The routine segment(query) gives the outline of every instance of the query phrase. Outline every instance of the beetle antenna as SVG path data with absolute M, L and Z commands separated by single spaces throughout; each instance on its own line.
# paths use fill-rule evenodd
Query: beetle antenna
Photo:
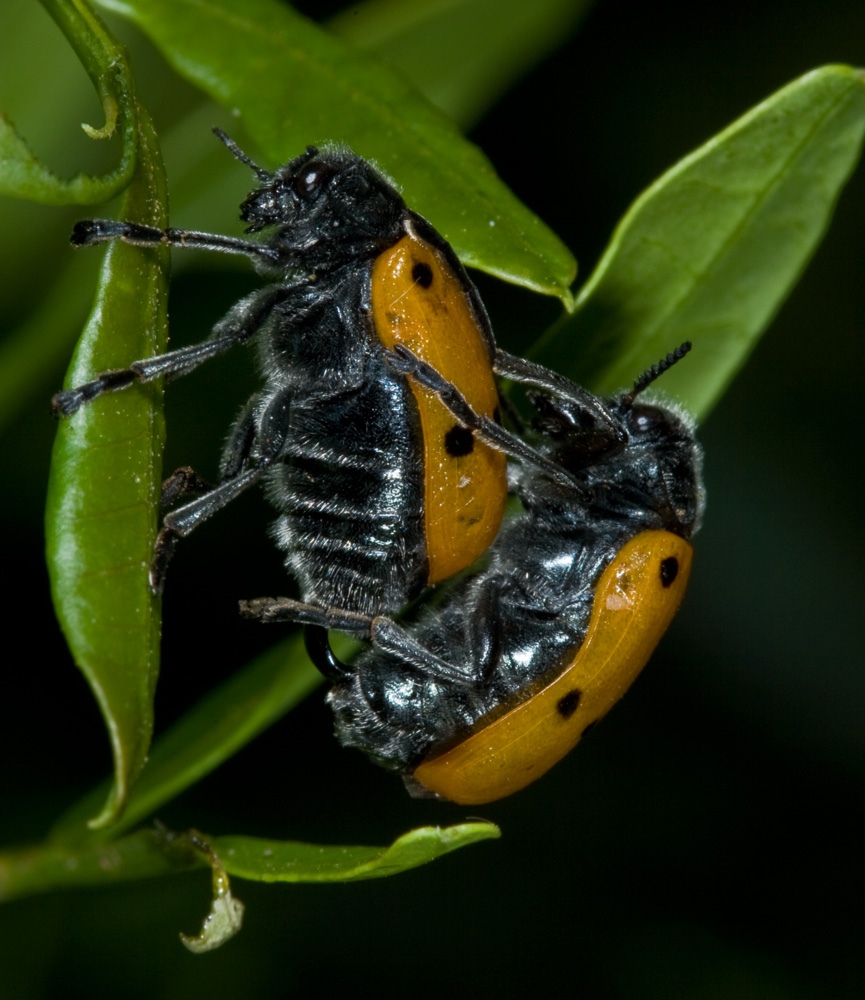
M 239 147 L 227 134 L 218 127 L 214 127 L 212 130 L 219 140 L 223 142 L 226 146 L 239 161 L 250 167 L 263 183 L 269 181 L 272 177 L 271 173 L 260 167 L 243 151 Z
M 685 342 L 659 362 L 648 369 L 635 381 L 632 390 L 622 397 L 621 405 L 628 409 L 633 403 L 635 398 L 647 388 L 661 375 L 667 371 L 687 354 L 692 348 L 691 342 Z

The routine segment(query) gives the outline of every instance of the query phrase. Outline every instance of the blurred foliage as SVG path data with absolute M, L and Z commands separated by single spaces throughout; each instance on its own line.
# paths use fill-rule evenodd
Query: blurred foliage
M 467 992 L 574 985 L 574 964 L 586 997 L 856 996 L 864 975 L 856 923 L 862 886 L 853 807 L 863 789 L 859 572 L 862 532 L 852 497 L 858 493 L 844 433 L 853 423 L 861 363 L 862 305 L 855 293 L 863 257 L 862 178 L 856 177 L 813 268 L 704 431 L 711 505 L 687 605 L 646 676 L 590 743 L 536 788 L 486 811 L 507 826 L 507 839 L 485 860 L 476 851 L 401 880 L 340 890 L 342 971 L 327 963 L 330 988 L 373 982 L 364 960 L 386 936 L 389 945 L 373 981 L 384 990 L 423 971 L 429 987 L 458 980 Z M 598 257 L 617 218 L 653 177 L 756 102 L 811 66 L 835 60 L 862 61 L 862 10 L 834 0 L 830 17 L 793 4 L 780 22 L 772 7 L 733 6 L 684 24 L 673 7 L 623 14 L 611 0 L 589 14 L 584 33 L 506 98 L 473 135 L 511 187 L 588 262 Z M 38 839 L 55 815 L 107 769 L 97 716 L 74 677 L 49 611 L 38 522 L 53 426 L 44 413 L 88 301 L 90 282 L 63 277 L 67 233 L 76 213 L 4 202 L 4 315 L 17 322 L 32 303 L 30 365 L 0 401 L 11 408 L 3 445 L 11 489 L 4 491 L 4 516 L 38 669 L 18 672 L 12 696 L 40 714 L 16 713 L 7 730 L 3 840 Z M 176 947 L 175 929 L 200 919 L 197 896 L 155 881 L 135 888 L 21 901 L 0 913 L 5 943 L 0 996 L 112 995 L 132 964 L 144 971 L 124 993 L 168 996 L 237 984 L 249 997 L 317 986 L 333 944 L 333 901 L 300 886 L 287 896 L 244 884 L 248 930 L 224 951 L 197 962 Z M 392 779 L 333 746 L 326 711 L 312 700 L 200 786 L 159 812 L 174 828 L 252 829 L 270 836 L 341 842 L 350 816 L 353 840 L 383 841 L 409 826 L 463 818 L 458 807 L 410 802 Z M 280 561 L 261 530 L 270 513 L 255 497 L 227 517 L 218 539 L 191 539 L 176 567 L 165 608 L 165 670 L 160 697 L 162 726 L 273 639 L 232 619 L 235 597 L 284 590 Z M 169 75 L 146 42 L 111 22 L 132 43 L 139 87 L 165 140 L 175 222 L 225 230 L 243 191 L 201 146 L 203 128 L 225 118 Z M 45 162 L 105 170 L 69 124 L 98 117 L 82 74 L 39 22 L 27 50 L 28 12 L 15 0 L 1 17 L 19 18 L 21 45 L 2 63 L 13 100 L 2 102 Z M 216 441 L 250 377 L 225 364 L 169 398 L 169 463 L 215 467 Z M 179 261 L 172 297 L 172 327 L 194 341 L 249 284 L 248 278 Z M 503 346 L 523 352 L 556 312 L 536 296 L 481 282 Z M 64 65 L 81 87 L 58 85 L 50 116 L 38 113 L 47 96 L 35 48 L 57 81 Z M 434 967 L 421 960 L 432 946 L 446 957 Z M 542 926 L 524 919 L 539 906 L 547 916 Z

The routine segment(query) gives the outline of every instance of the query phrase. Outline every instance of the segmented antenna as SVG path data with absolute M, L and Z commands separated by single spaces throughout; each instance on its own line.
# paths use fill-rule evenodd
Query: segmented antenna
M 271 173 L 260 167 L 244 152 L 237 145 L 227 134 L 218 127 L 214 127 L 212 131 L 227 147 L 238 160 L 251 168 L 261 181 L 265 183 L 271 179 Z
M 653 383 L 656 379 L 684 357 L 692 348 L 691 342 L 684 342 L 681 346 L 669 354 L 657 364 L 653 365 L 642 374 L 634 383 L 633 389 L 622 397 L 621 405 L 626 408 L 632 405 L 637 395 L 641 393 Z

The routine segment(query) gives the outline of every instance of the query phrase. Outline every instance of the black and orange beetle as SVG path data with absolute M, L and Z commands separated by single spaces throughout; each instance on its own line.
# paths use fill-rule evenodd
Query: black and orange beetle
M 505 525 L 492 547 L 489 567 L 459 584 L 443 605 L 407 629 L 382 616 L 364 622 L 372 647 L 348 667 L 335 658 L 328 643 L 326 628 L 360 630 L 358 616 L 333 609 L 326 615 L 289 601 L 249 601 L 243 612 L 260 619 L 305 621 L 309 652 L 334 684 L 327 698 L 335 713 L 337 737 L 344 745 L 359 748 L 379 764 L 402 774 L 412 794 L 438 796 L 464 804 L 485 804 L 525 787 L 563 757 L 624 693 L 645 664 L 679 607 L 688 579 L 693 551 L 688 539 L 698 528 L 704 503 L 700 451 L 691 420 L 677 409 L 637 401 L 638 394 L 691 347 L 686 344 L 639 378 L 630 392 L 604 401 L 574 386 L 553 396 L 531 393 L 546 457 L 566 470 L 575 482 L 554 481 L 533 463 L 524 463 L 517 474 L 517 491 L 525 510 Z M 414 369 L 460 412 L 459 402 L 431 368 L 415 361 Z
M 54 412 L 65 417 L 102 394 L 165 375 L 181 375 L 238 344 L 256 341 L 264 385 L 239 414 L 221 456 L 221 482 L 210 488 L 187 468 L 167 481 L 164 498 L 194 491 L 203 494 L 165 515 L 151 569 L 151 588 L 159 594 L 176 542 L 262 478 L 279 515 L 274 534 L 305 601 L 321 607 L 339 606 L 370 615 L 399 610 L 422 590 L 470 565 L 484 552 L 499 530 L 507 494 L 505 456 L 458 422 L 435 393 L 389 363 L 395 348 L 409 350 L 457 390 L 480 420 L 490 441 L 498 434 L 498 400 L 493 369 L 518 378 L 524 364 L 496 350 L 487 314 L 476 290 L 451 248 L 428 222 L 408 208 L 390 181 L 368 162 L 343 147 L 312 148 L 272 173 L 258 166 L 221 131 L 215 132 L 236 157 L 254 171 L 261 183 L 240 206 L 248 233 L 268 232 L 261 242 L 173 229 L 162 231 L 129 222 L 94 220 L 77 224 L 72 243 L 85 247 L 117 238 L 142 247 L 165 244 L 245 255 L 272 282 L 239 302 L 214 328 L 208 340 L 107 373 L 53 397 Z

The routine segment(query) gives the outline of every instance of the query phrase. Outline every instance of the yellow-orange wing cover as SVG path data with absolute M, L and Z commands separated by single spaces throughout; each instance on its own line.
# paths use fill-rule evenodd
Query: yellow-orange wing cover
M 416 234 L 408 222 L 406 235 L 375 260 L 372 275 L 372 312 L 376 333 L 387 348 L 402 344 L 457 387 L 476 412 L 493 418 L 497 411 L 498 397 L 492 372 L 489 343 L 459 277 L 439 250 Z M 507 495 L 505 455 L 466 434 L 457 439 L 468 447 L 453 448 L 455 419 L 435 394 L 408 377 L 419 411 L 424 444 L 425 528 L 429 566 L 428 584 L 439 582 L 470 565 L 487 549 L 499 530 Z
M 597 587 L 585 640 L 553 680 L 527 700 L 485 725 L 482 718 L 471 735 L 452 749 L 419 765 L 413 776 L 428 789 L 460 804 L 482 804 L 510 795 L 536 780 L 574 747 L 588 727 L 600 719 L 625 692 L 646 663 L 679 607 L 689 576 L 693 550 L 688 542 L 668 532 L 652 531 L 640 533 L 625 545 L 606 569 Z

